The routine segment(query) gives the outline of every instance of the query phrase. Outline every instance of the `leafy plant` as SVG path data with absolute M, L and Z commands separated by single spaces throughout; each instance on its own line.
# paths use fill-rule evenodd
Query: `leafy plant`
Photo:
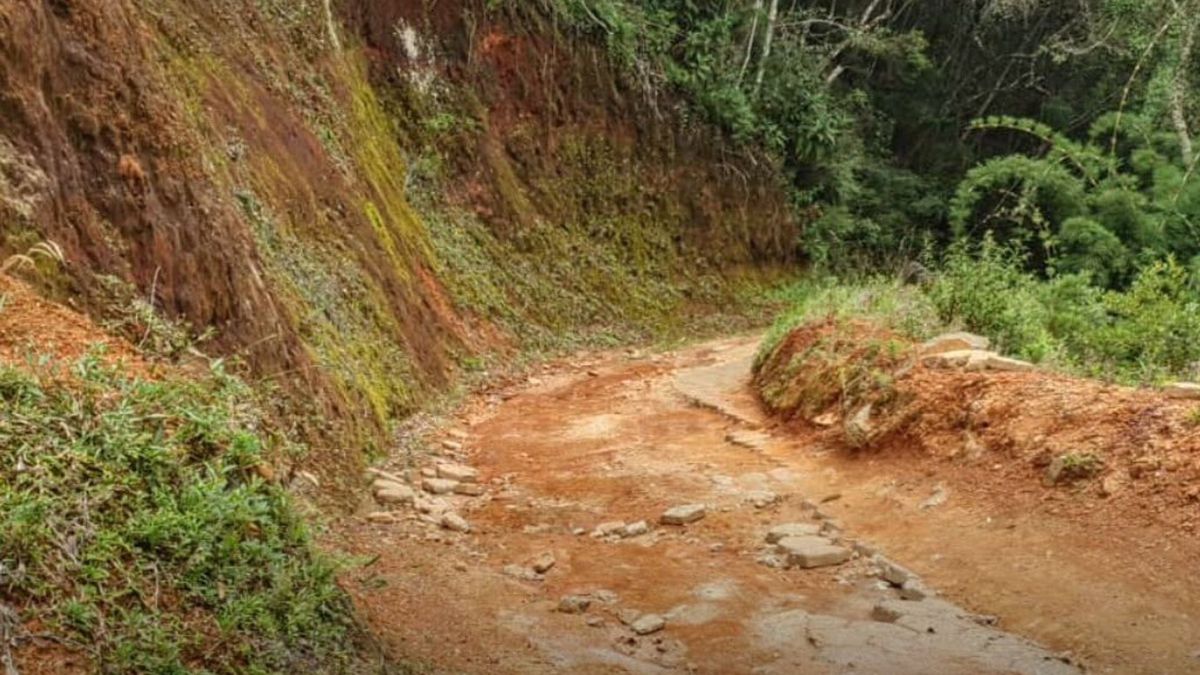
M 27 370 L 0 365 L 0 577 L 0 599 L 91 656 L 103 672 L 333 672 L 349 664 L 348 639 L 354 635 L 348 602 L 334 582 L 335 564 L 313 550 L 307 530 L 281 488 L 264 482 L 255 471 L 266 449 L 260 420 L 243 385 L 216 364 L 207 378 L 148 381 L 125 376 L 94 352 L 65 371 L 53 363 Z

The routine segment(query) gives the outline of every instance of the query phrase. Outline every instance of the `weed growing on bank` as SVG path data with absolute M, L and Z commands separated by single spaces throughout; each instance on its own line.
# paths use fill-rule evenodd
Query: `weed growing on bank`
M 348 601 L 335 583 L 335 564 L 313 550 L 308 532 L 283 489 L 263 481 L 255 471 L 264 452 L 265 430 L 246 387 L 216 364 L 204 378 L 145 380 L 124 374 L 94 353 L 70 367 L 40 361 L 23 368 L 0 366 L 0 604 L 17 609 L 23 620 L 74 648 L 87 652 L 100 672 L 207 672 L 222 673 L 337 672 L 348 668 L 354 632 Z

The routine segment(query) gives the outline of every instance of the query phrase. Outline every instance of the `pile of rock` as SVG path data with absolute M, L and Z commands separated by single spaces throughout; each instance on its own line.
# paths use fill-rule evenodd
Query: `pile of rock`
M 403 476 L 378 469 L 369 469 L 372 476 L 372 493 L 375 501 L 390 510 L 374 512 L 366 516 L 369 521 L 380 524 L 395 523 L 405 518 L 402 509 L 409 508 L 416 512 L 420 520 L 454 532 L 467 533 L 472 529 L 468 521 L 456 512 L 456 504 L 449 500 L 457 496 L 474 497 L 484 496 L 486 490 L 479 480 L 479 472 L 472 467 L 453 461 L 443 460 L 421 469 L 416 475 Z M 464 432 L 451 430 L 451 440 L 444 441 L 442 445 L 448 449 L 461 449 L 461 438 L 466 437 Z

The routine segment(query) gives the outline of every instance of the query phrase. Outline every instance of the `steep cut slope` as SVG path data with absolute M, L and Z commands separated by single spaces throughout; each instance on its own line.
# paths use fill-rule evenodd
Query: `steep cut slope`
M 736 290 L 727 273 L 734 267 L 788 259 L 795 233 L 770 165 L 725 151 L 715 134 L 682 124 L 673 104 L 624 83 L 600 48 L 567 41 L 541 13 L 521 3 L 447 2 L 328 0 L 50 0 L 17 0 L 0 7 L 0 209 L 4 252 L 18 251 L 45 237 L 61 243 L 71 264 L 43 290 L 78 303 L 99 319 L 112 318 L 138 298 L 198 331 L 216 329 L 210 351 L 242 358 L 254 380 L 281 389 L 281 406 L 305 436 L 330 449 L 316 461 L 327 475 L 348 475 L 394 420 L 447 384 L 456 361 L 509 343 L 545 345 L 568 331 L 591 329 L 654 332 L 698 305 L 718 305 Z

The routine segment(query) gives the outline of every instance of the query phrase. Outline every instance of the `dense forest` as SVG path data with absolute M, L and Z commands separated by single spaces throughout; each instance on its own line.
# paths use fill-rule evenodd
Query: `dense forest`
M 918 260 L 923 268 L 947 270 L 935 299 L 939 313 L 1000 337 L 1011 350 L 1041 360 L 1055 355 L 1091 370 L 1144 378 L 1187 370 L 1200 354 L 1189 344 L 1197 326 L 1195 288 L 1200 270 L 1200 182 L 1194 180 L 1198 158 L 1193 136 L 1199 99 L 1194 90 L 1198 7 L 1186 0 L 1067 0 L 1059 3 L 1030 0 L 855 0 L 847 1 L 543 0 L 543 7 L 575 30 L 602 37 L 626 70 L 631 89 L 649 97 L 666 88 L 677 93 L 691 114 L 721 127 L 744 152 L 776 165 L 787 179 L 794 208 L 806 225 L 796 248 L 815 268 L 840 274 L 902 269 Z M 967 280 L 966 287 L 945 287 L 956 274 Z

